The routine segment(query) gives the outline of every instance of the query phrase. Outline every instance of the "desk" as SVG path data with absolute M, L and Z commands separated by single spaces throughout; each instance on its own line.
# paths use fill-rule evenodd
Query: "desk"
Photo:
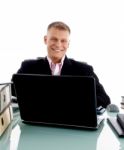
M 2 136 L 0 138 L 0 150 L 121 150 L 119 149 L 124 150 L 124 138 L 119 138 L 113 131 L 110 127 L 105 119 L 103 123 L 99 129 L 97 130 L 92 131 L 81 129 L 76 129 L 60 128 L 54 127 L 38 126 L 28 125 L 21 122 L 19 112 L 14 113 L 14 119 L 13 121 Z M 106 112 L 105 118 L 106 117 L 110 115 L 114 115 L 112 113 L 110 114 Z

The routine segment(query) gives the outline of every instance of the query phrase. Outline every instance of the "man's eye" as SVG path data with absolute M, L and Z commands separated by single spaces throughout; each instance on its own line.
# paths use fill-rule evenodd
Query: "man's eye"
M 58 40 L 56 39 L 51 39 L 51 41 L 56 42 Z
M 67 41 L 65 40 L 60 41 L 63 43 L 67 43 Z

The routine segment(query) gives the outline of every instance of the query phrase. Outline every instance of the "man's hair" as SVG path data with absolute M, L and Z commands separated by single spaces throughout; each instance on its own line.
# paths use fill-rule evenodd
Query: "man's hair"
M 52 28 L 52 27 L 60 30 L 64 30 L 69 32 L 70 35 L 71 32 L 70 27 L 66 24 L 65 23 L 60 21 L 55 21 L 57 22 L 53 22 L 48 25 L 47 31 Z

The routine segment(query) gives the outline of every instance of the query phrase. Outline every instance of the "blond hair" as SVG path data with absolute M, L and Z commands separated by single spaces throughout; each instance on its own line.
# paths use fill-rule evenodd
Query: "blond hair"
M 58 21 L 57 21 L 50 23 L 48 26 L 47 31 L 52 28 L 52 27 L 60 30 L 64 30 L 69 32 L 70 35 L 71 32 L 70 27 L 66 24 L 64 22 Z

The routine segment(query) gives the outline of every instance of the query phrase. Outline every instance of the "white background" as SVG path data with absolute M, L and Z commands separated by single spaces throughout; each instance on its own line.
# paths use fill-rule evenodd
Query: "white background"
M 47 25 L 53 21 L 63 21 L 69 25 L 72 31 L 71 36 L 71 40 L 70 47 L 68 50 L 68 57 L 72 57 L 78 60 L 84 61 L 93 66 L 95 72 L 98 76 L 100 81 L 111 98 L 112 102 L 121 102 L 121 96 L 124 95 L 124 58 L 123 54 L 124 46 L 124 0 L 72 0 L 74 1 L 66 0 L 12 0 L 1 0 L 0 3 L 0 82 L 6 82 L 10 81 L 13 73 L 15 73 L 20 66 L 22 61 L 25 59 L 34 58 L 46 55 L 46 48 L 43 42 L 43 37 L 46 32 Z

